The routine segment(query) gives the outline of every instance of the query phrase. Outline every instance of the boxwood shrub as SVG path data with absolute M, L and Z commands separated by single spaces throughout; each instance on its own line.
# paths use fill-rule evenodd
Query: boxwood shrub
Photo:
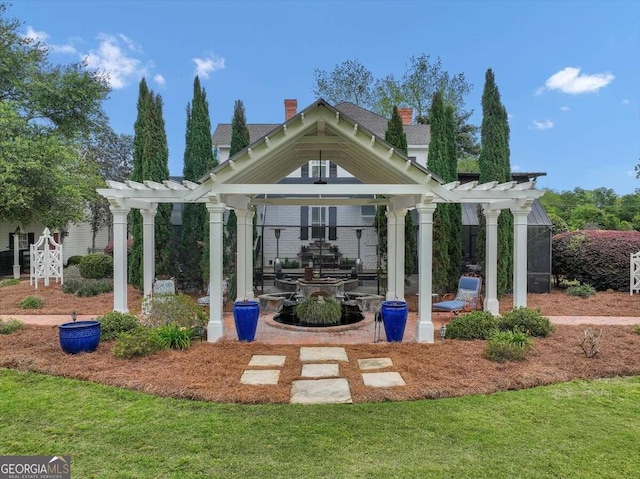
M 492 335 L 496 329 L 497 320 L 489 311 L 474 311 L 460 316 L 459 316 L 450 321 L 446 327 L 446 338 L 451 339 L 471 340 L 476 339 L 486 339 Z
M 485 351 L 485 356 L 490 360 L 500 362 L 523 360 L 526 356 L 533 346 L 531 339 L 527 334 L 517 329 L 506 331 L 496 331 L 489 339 Z
M 83 257 L 79 265 L 80 271 L 80 275 L 84 278 L 96 279 L 109 278 L 113 276 L 113 258 L 105 254 L 88 254 Z
M 510 311 L 502 314 L 498 321 L 498 329 L 505 331 L 511 331 L 518 330 L 535 337 L 545 337 L 552 333 L 555 329 L 548 318 L 543 316 L 539 309 L 531 309 L 524 307 L 518 307 Z
M 140 321 L 134 314 L 113 311 L 97 318 L 101 325 L 101 339 L 106 341 L 115 339 L 122 333 L 134 330 L 140 327 Z
M 618 291 L 628 291 L 629 285 L 629 274 L 630 254 L 640 251 L 640 232 L 633 231 L 582 230 L 563 233 L 553 236 L 552 262 L 554 275 L 563 276 L 569 280 L 576 280 L 582 283 L 589 284 L 599 291 L 605 291 L 611 289 Z
M 128 332 L 124 332 L 119 335 L 112 350 L 113 355 L 119 358 L 131 359 L 150 355 L 165 348 L 160 341 L 156 329 L 143 326 L 137 328 Z

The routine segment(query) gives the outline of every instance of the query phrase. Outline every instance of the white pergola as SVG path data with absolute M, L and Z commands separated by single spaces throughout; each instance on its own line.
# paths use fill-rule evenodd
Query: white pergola
M 258 204 L 331 206 L 348 205 L 387 205 L 387 262 L 388 276 L 387 299 L 404 299 L 405 216 L 408 209 L 416 208 L 419 215 L 419 295 L 417 340 L 423 342 L 434 342 L 434 329 L 431 316 L 433 215 L 438 203 L 481 203 L 486 222 L 485 309 L 498 315 L 497 280 L 497 220 L 501 210 L 510 209 L 514 218 L 514 251 L 513 306 L 527 306 L 527 218 L 534 200 L 545 193 L 535 189 L 535 183 L 443 183 L 423 167 L 322 100 L 319 100 L 217 167 L 199 182 L 107 182 L 109 187 L 97 191 L 109 200 L 113 218 L 114 246 L 114 311 L 127 311 L 127 214 L 133 208 L 140 209 L 143 219 L 143 246 L 144 296 L 151 294 L 154 275 L 154 217 L 158 203 L 204 203 L 210 215 L 210 317 L 208 325 L 208 340 L 213 342 L 223 337 L 223 215 L 227 208 L 234 209 L 237 217 L 237 299 L 253 298 L 253 207 Z M 361 184 L 293 184 L 278 181 L 318 156 L 319 152 L 360 180 Z

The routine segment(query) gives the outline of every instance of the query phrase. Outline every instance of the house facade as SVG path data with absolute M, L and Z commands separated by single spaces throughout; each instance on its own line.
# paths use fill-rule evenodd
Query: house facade
M 13 253 L 14 242 L 13 237 L 17 229 L 21 230 L 19 243 L 21 272 L 29 273 L 29 246 L 37 241 L 45 229 L 45 225 L 38 223 L 24 225 L 14 222 L 0 223 L 0 275 L 12 275 L 14 258 Z M 52 234 L 55 241 L 60 242 L 63 246 L 63 264 L 67 264 L 68 259 L 72 256 L 85 255 L 91 251 L 93 235 L 90 224 L 86 222 L 75 224 L 69 224 L 63 233 L 57 231 Z M 109 240 L 108 235 L 109 228 L 105 227 L 97 233 L 95 243 L 96 251 L 103 251 Z
M 359 257 L 365 270 L 375 271 L 377 267 L 377 235 L 373 225 L 376 209 L 375 205 L 312 206 L 263 205 L 256 207 L 258 218 L 258 244 L 253 245 L 258 253 L 256 267 L 269 272 L 277 257 L 286 265 L 296 261 L 301 267 L 306 265 L 309 255 L 303 250 L 311 248 L 318 250 L 318 240 L 322 239 L 326 254 L 335 251 L 335 255 L 328 255 L 327 266 L 337 266 L 339 262 L 349 269 Z M 549 292 L 551 287 L 551 222 L 540 202 L 536 199 L 527 220 L 529 227 L 528 251 L 530 260 L 528 266 L 528 287 L 530 292 Z M 360 180 L 332 161 L 330 149 L 311 147 L 303 152 L 309 161 L 279 181 L 283 184 L 313 184 L 326 180 L 344 187 L 345 192 L 349 192 L 349 185 L 362 184 Z M 412 108 L 399 108 L 408 145 L 408 157 L 422 167 L 427 167 L 430 132 L 429 126 L 412 124 Z M 472 270 L 477 262 L 476 243 L 479 227 L 478 204 L 462 203 L 463 261 L 461 272 Z M 335 109 L 383 139 L 388 126 L 387 119 L 352 103 L 346 102 L 336 105 Z M 232 130 L 231 124 L 218 124 L 213 135 L 213 143 L 218 149 L 221 164 L 229 159 Z M 267 124 L 247 124 L 251 144 L 281 127 L 281 123 Z M 284 121 L 288 121 L 298 113 L 297 99 L 284 99 Z M 517 172 L 512 175 L 514 181 L 522 184 L 533 181 L 546 173 L 527 173 Z M 478 182 L 479 174 L 459 174 L 460 183 Z M 416 239 L 418 231 L 418 216 L 416 210 L 412 210 Z

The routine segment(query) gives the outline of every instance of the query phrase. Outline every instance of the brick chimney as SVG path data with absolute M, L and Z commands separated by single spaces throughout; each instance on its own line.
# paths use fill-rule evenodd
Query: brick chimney
M 412 124 L 413 110 L 412 108 L 399 108 L 401 107 L 397 108 L 399 114 L 402 120 L 403 125 L 408 125 Z
M 287 121 L 291 118 L 297 114 L 297 100 L 295 99 L 286 99 L 284 100 L 285 110 L 285 121 Z

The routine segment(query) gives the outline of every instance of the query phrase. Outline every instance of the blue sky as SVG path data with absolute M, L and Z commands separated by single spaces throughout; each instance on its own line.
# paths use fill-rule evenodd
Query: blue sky
M 14 1 L 8 13 L 24 22 L 23 33 L 43 39 L 52 49 L 52 62 L 65 63 L 87 58 L 91 66 L 108 70 L 113 91 L 104 107 L 116 132 L 133 133 L 139 79 L 145 75 L 151 88 L 163 96 L 172 175 L 182 173 L 187 102 L 191 101 L 194 76 L 198 71 L 209 100 L 212 125 L 231 122 L 234 100 L 243 99 L 249 123 L 276 123 L 284 120 L 284 98 L 296 98 L 300 110 L 313 102 L 314 69 L 329 70 L 343 61 L 357 59 L 378 78 L 390 74 L 401 77 L 410 56 L 424 53 L 442 59 L 444 68 L 452 74 L 463 72 L 474 87 L 465 106 L 476 111 L 471 122 L 481 124 L 481 96 L 486 68 L 492 68 L 510 119 L 512 170 L 548 172 L 538 183 L 539 187 L 559 190 L 606 187 L 627 195 L 640 186 L 632 170 L 640 160 L 640 1 L 496 1 L 419 1 L 411 2 L 361 1 L 231 2 L 203 1 Z

